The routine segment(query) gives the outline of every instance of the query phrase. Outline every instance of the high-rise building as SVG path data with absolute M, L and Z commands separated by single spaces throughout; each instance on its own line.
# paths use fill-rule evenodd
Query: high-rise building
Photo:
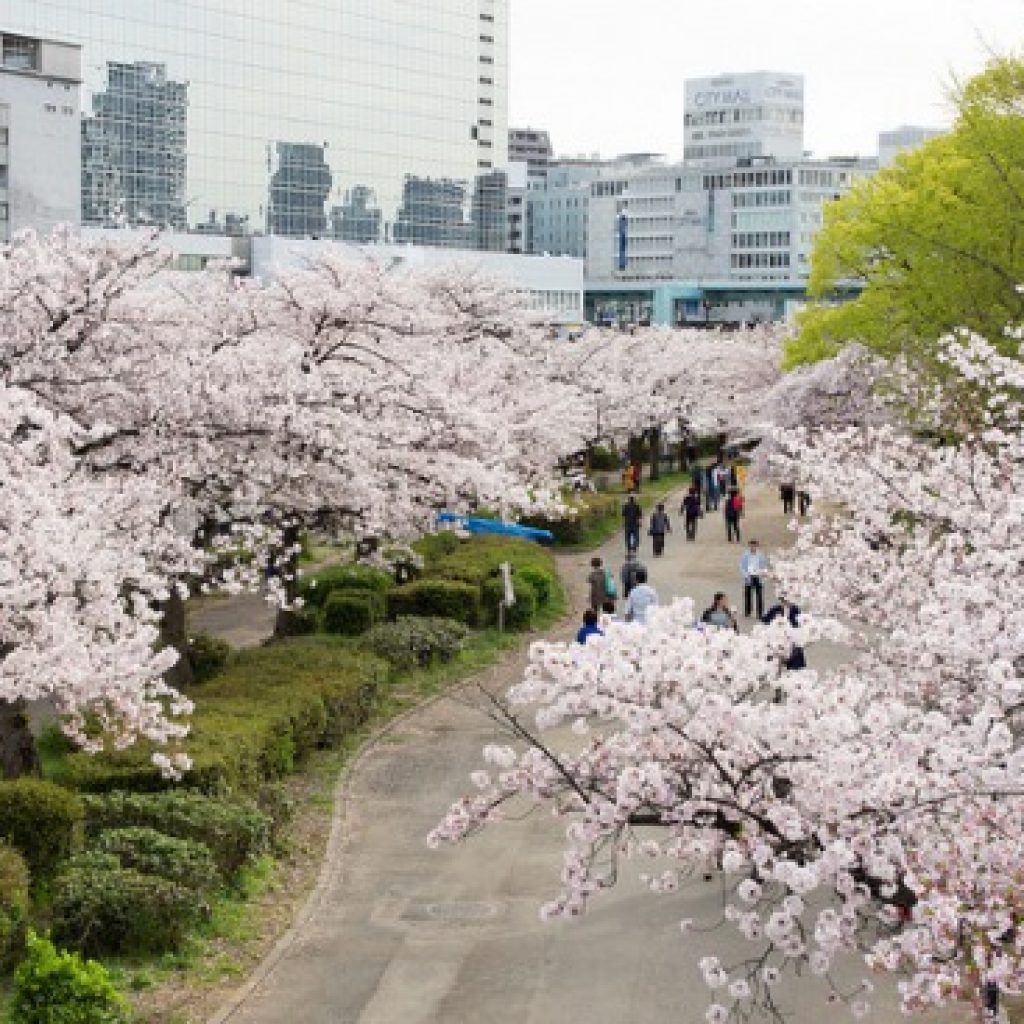
M 543 180 L 553 156 L 553 150 L 548 132 L 531 129 L 513 129 L 508 131 L 508 160 L 526 163 L 528 170 L 528 175 L 531 184 Z
M 800 160 L 804 151 L 804 88 L 802 75 L 761 72 L 721 74 L 715 77 L 688 79 L 685 85 L 684 157 L 689 164 L 706 166 L 729 163 L 741 158 L 758 157 L 773 157 L 780 160 Z
M 80 202 L 80 108 L 81 54 L 79 48 L 38 37 L 0 31 L 0 242 L 7 241 L 15 231 L 30 227 L 45 232 L 58 224 L 78 221 Z
M 60 39 L 81 46 L 85 71 L 81 146 L 84 153 L 82 214 L 86 223 L 106 223 L 116 211 L 131 222 L 164 224 L 208 233 L 218 226 L 240 230 L 351 236 L 370 241 L 407 240 L 466 245 L 474 236 L 492 241 L 491 216 L 479 204 L 506 202 L 492 175 L 507 164 L 508 0 L 254 0 L 160 0 L 159 4 L 120 0 L 5 0 L 0 7 L 0 34 L 37 40 Z

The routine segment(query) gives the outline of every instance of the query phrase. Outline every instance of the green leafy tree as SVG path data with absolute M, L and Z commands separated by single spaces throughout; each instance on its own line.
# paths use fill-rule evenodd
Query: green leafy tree
M 886 356 L 905 354 L 916 362 L 928 362 L 937 338 L 956 327 L 967 327 L 997 341 L 1008 322 L 1020 322 L 1024 308 L 1024 190 L 1024 58 L 1000 57 L 956 93 L 958 114 L 952 131 L 901 157 L 894 166 L 865 181 L 827 209 L 825 225 L 815 241 L 808 292 L 818 302 L 803 313 L 799 336 L 788 346 L 787 361 L 790 366 L 832 357 L 843 344 L 856 340 Z M 860 296 L 844 304 L 834 302 L 853 281 L 865 282 Z

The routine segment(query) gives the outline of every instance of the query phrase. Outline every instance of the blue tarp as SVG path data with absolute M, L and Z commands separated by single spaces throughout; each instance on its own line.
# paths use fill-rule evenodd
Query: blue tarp
M 554 535 L 548 530 L 514 524 L 504 523 L 496 520 L 468 517 L 448 512 L 440 512 L 437 517 L 438 524 L 455 525 L 475 535 L 503 535 L 514 536 L 540 543 L 553 543 Z

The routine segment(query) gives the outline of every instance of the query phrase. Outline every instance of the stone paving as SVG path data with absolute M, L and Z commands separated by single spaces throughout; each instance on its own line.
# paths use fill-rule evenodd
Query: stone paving
M 468 773 L 480 765 L 481 746 L 501 738 L 481 711 L 473 687 L 456 696 L 438 700 L 409 715 L 365 749 L 339 791 L 331 843 L 319 885 L 291 932 L 215 1020 L 217 1024 L 552 1024 L 581 1021 L 591 1024 L 699 1024 L 709 1000 L 696 964 L 708 950 L 740 960 L 746 952 L 736 935 L 682 936 L 677 923 L 683 918 L 712 921 L 721 915 L 722 879 L 696 880 L 669 897 L 651 895 L 636 879 L 642 867 L 626 862 L 617 888 L 593 904 L 585 919 L 542 924 L 536 911 L 556 891 L 564 824 L 538 812 L 494 828 L 458 847 L 431 852 L 423 840 L 450 802 L 466 791 Z M 676 530 L 662 559 L 652 559 L 647 537 L 641 554 L 663 599 L 675 594 L 690 594 L 702 608 L 718 588 L 743 603 L 738 563 L 744 545 L 726 544 L 723 518 L 712 512 L 702 521 L 696 543 L 684 541 L 676 496 L 670 508 Z M 774 489 L 751 489 L 743 539 L 754 536 L 769 550 L 787 542 L 786 524 Z M 806 979 L 781 1001 L 790 1024 L 812 1024 L 848 1018 L 847 1012 L 825 1005 L 822 987 Z M 590 555 L 562 557 L 560 566 L 572 592 L 574 608 L 581 609 Z M 493 668 L 479 682 L 498 693 L 520 677 L 525 658 L 520 654 Z M 893 983 L 877 979 L 874 1020 L 889 1024 L 900 1018 Z M 617 571 L 623 555 L 621 534 L 600 552 Z M 812 651 L 811 664 L 822 665 L 843 656 L 841 649 Z M 855 985 L 864 973 L 855 963 L 841 980 Z M 575 628 L 575 620 L 556 631 L 567 638 Z M 929 1015 L 929 1022 L 961 1019 Z

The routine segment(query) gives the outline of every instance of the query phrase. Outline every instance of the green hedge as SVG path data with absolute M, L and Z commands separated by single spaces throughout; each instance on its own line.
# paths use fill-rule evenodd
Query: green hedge
M 411 546 L 428 564 L 446 555 L 451 554 L 460 547 L 460 538 L 454 533 L 450 531 L 442 531 L 440 532 L 426 535 L 420 538 Z
M 201 920 L 207 909 L 192 890 L 167 879 L 122 867 L 115 855 L 92 852 L 71 860 L 55 881 L 51 911 L 52 934 L 56 942 L 87 954 L 152 953 L 178 949 L 190 928 Z
M 76 795 L 57 785 L 37 779 L 25 778 L 0 784 L 0 837 L 21 853 L 27 863 L 34 882 L 52 875 L 60 863 L 71 855 L 80 844 L 82 823 L 84 814 L 82 802 Z
M 389 661 L 392 665 L 401 670 L 407 670 L 431 664 L 434 660 L 449 661 L 460 651 L 470 631 L 466 625 L 450 619 L 425 617 L 403 617 L 392 623 L 382 623 L 369 632 L 363 641 L 366 648 Z
M 6 970 L 17 960 L 24 948 L 29 906 L 29 872 L 24 859 L 16 850 L 8 846 L 0 845 L 0 969 Z
M 523 579 L 514 575 L 512 581 L 515 598 L 514 604 L 504 610 L 504 626 L 508 629 L 528 629 L 532 623 L 537 607 L 537 600 L 532 586 Z M 487 580 L 483 588 L 483 605 L 486 612 L 486 625 L 498 625 L 498 605 L 504 597 L 504 583 L 501 578 Z
M 556 585 L 556 577 L 551 573 L 530 566 L 516 570 L 515 575 L 529 585 L 533 591 L 536 601 L 537 608 L 545 608 L 550 604 Z
M 554 536 L 556 544 L 573 545 L 582 544 L 587 538 L 588 532 L 595 527 L 621 515 L 621 506 L 623 499 L 617 495 L 588 494 L 569 500 L 568 505 L 575 513 L 562 518 L 555 518 L 541 515 L 525 517 L 522 522 L 526 525 L 549 530 Z
M 93 961 L 84 961 L 76 954 L 58 951 L 49 940 L 29 934 L 27 955 L 15 974 L 14 994 L 5 1019 L 6 1024 L 127 1024 L 132 1018 L 127 1002 L 117 991 L 104 967 Z
M 204 892 L 217 888 L 221 881 L 220 871 L 208 846 L 195 840 L 166 835 L 149 827 L 134 826 L 105 830 L 99 835 L 93 847 L 95 851 L 115 855 L 123 868 L 129 868 L 144 874 L 157 876 L 198 892 Z
M 161 793 L 137 793 L 119 792 L 84 797 L 88 835 L 98 839 L 104 831 L 115 829 L 138 828 L 152 829 L 164 835 L 201 844 L 208 849 L 224 878 L 233 878 L 241 868 L 267 849 L 270 837 L 270 819 L 253 804 L 222 799 L 182 790 L 174 790 Z
M 298 638 L 234 654 L 224 672 L 192 693 L 195 709 L 185 747 L 194 763 L 181 785 L 208 793 L 240 792 L 255 795 L 266 781 L 285 776 L 313 749 L 334 744 L 365 721 L 376 705 L 388 674 L 387 664 L 354 650 L 341 638 L 320 635 Z M 54 780 L 82 792 L 105 792 L 113 790 L 160 791 L 169 786 L 150 761 L 154 747 L 144 742 L 129 750 L 92 755 L 76 753 L 57 760 L 50 770 Z
M 204 683 L 222 671 L 227 663 L 231 652 L 230 644 L 206 633 L 197 633 L 189 636 L 188 659 L 192 672 L 194 685 Z
M 552 556 L 538 544 L 517 538 L 507 537 L 484 536 L 471 538 L 461 542 L 458 548 L 450 553 L 427 561 L 424 577 L 458 580 L 480 586 L 488 579 L 498 574 L 501 563 L 508 562 L 517 570 L 529 567 L 554 575 L 554 564 Z
M 481 597 L 479 585 L 455 579 L 422 579 L 390 591 L 387 598 L 387 609 L 389 618 L 397 618 L 405 616 L 425 616 L 451 619 L 469 625 L 475 625 L 479 622 Z
M 383 594 L 392 588 L 394 581 L 387 572 L 367 566 L 355 564 L 330 566 L 302 579 L 299 584 L 299 595 L 307 605 L 313 608 L 323 608 L 331 595 L 338 592 L 359 591 L 368 591 Z
M 321 624 L 324 632 L 344 636 L 359 636 L 366 632 L 382 617 L 383 605 L 382 595 L 371 591 L 333 591 L 324 604 L 321 616 Z

